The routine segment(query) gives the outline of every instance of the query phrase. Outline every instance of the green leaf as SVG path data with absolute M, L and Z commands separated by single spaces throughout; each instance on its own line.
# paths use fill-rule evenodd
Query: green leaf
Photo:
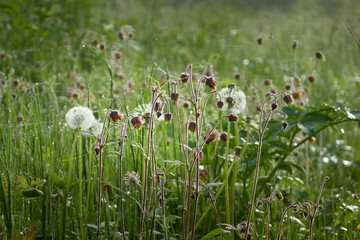
M 222 234 L 222 230 L 219 228 L 217 228 L 213 230 L 200 239 L 201 240 L 206 240 L 211 238 L 215 236 L 220 234 L 221 232 Z
M 22 185 L 26 187 L 28 187 L 29 186 L 26 180 L 23 176 L 17 176 L 17 178 L 21 185 Z

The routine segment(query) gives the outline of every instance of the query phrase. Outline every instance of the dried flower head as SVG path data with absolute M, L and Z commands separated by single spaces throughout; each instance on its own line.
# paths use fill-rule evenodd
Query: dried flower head
M 200 171 L 199 176 L 205 179 L 207 178 L 208 172 L 204 169 Z
M 210 135 L 206 135 L 204 136 L 204 140 L 206 140 L 206 144 L 209 144 L 218 140 L 219 140 L 220 136 L 220 133 L 215 129 Z
M 145 120 L 141 120 L 141 118 L 136 116 L 137 117 L 133 117 L 130 122 L 131 122 L 131 123 L 135 129 L 137 129 L 141 128 L 141 127 L 145 122 Z
M 314 83 L 316 80 L 315 76 L 312 76 L 312 75 L 308 77 L 308 79 L 310 83 Z
M 92 127 L 94 122 L 96 121 L 94 116 L 92 112 L 89 108 L 81 106 L 77 106 L 70 109 L 65 116 L 66 121 L 70 128 L 75 129 L 87 130 L 91 127 Z
M 263 42 L 261 37 L 260 36 L 257 40 L 258 45 L 261 45 L 262 43 Z
M 24 119 L 23 115 L 20 113 L 17 115 L 17 120 L 18 122 L 22 122 Z
M 172 92 L 170 96 L 171 100 L 175 102 L 177 102 L 177 101 L 179 98 L 179 93 L 177 92 Z
M 172 113 L 169 112 L 165 114 L 164 117 L 164 118 L 166 122 L 170 122 L 172 119 Z
M 221 100 L 225 102 L 224 103 L 223 110 L 227 112 L 231 112 L 235 114 L 239 114 L 244 111 L 246 104 L 246 97 L 243 91 L 237 87 L 236 86 L 232 86 L 230 87 L 224 88 L 219 91 L 220 97 L 221 95 Z M 218 100 L 220 101 L 220 99 L 218 96 Z
M 216 80 L 212 77 L 210 76 L 211 77 L 206 77 L 205 83 L 209 88 L 214 89 L 215 89 L 217 84 Z
M 232 113 L 228 116 L 228 118 L 230 122 L 234 122 L 238 120 L 239 117 L 236 115 Z
M 189 78 L 189 74 L 185 73 L 183 73 L 180 75 L 180 79 L 182 83 L 186 84 L 188 82 Z
M 139 175 L 134 171 L 130 172 L 127 172 L 124 177 L 124 181 L 127 186 L 131 186 L 129 185 L 136 186 L 141 186 L 141 183 Z
M 194 132 L 195 132 L 196 128 L 196 122 L 194 121 L 192 121 L 188 123 L 188 130 Z
M 115 54 L 115 58 L 119 60 L 122 59 L 122 54 L 120 52 L 116 52 Z
M 122 120 L 124 116 L 125 115 L 121 114 L 116 110 L 113 110 L 111 111 L 109 116 L 111 120 L 115 123 L 116 123 Z
M 239 81 L 240 79 L 241 81 L 241 75 L 238 73 L 235 74 L 235 79 Z
M 287 105 L 291 103 L 293 101 L 290 95 L 285 95 L 283 98 L 283 100 Z

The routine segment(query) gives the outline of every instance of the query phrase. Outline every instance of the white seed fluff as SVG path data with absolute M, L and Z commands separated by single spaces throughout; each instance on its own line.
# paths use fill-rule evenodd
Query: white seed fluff
M 66 121 L 70 128 L 75 129 L 88 130 L 93 124 L 96 121 L 94 116 L 92 112 L 89 108 L 81 106 L 77 106 L 70 109 L 65 116 Z
M 140 117 L 142 119 L 146 120 L 150 118 L 151 114 L 152 107 L 151 103 L 146 103 L 148 104 L 142 104 L 135 108 L 134 115 Z M 155 111 L 153 111 L 154 120 L 155 119 L 162 121 L 164 120 L 164 114 L 162 114 L 158 119 Z
M 219 93 L 221 97 L 221 99 L 224 103 L 222 110 L 230 113 L 239 114 L 243 112 L 245 108 L 246 104 L 246 97 L 244 93 L 241 89 L 236 86 L 232 86 L 234 87 L 227 87 L 220 90 Z M 217 95 L 218 100 L 220 100 L 219 96 Z

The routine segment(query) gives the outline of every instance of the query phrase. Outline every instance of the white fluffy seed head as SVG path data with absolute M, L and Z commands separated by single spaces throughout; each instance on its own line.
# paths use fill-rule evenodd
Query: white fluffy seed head
M 222 110 L 228 112 L 236 114 L 239 114 L 243 112 L 245 108 L 246 104 L 246 97 L 244 93 L 241 89 L 236 86 L 231 86 L 233 87 L 227 87 L 220 90 L 219 93 L 221 95 L 221 99 L 224 103 Z M 217 96 L 219 101 L 220 100 L 219 96 Z
M 81 106 L 77 106 L 70 109 L 65 116 L 66 121 L 70 128 L 75 129 L 87 130 L 92 127 L 94 122 L 96 122 L 95 118 L 92 112 L 89 108 Z
M 142 119 L 148 120 L 150 118 L 152 107 L 151 103 L 146 103 L 148 104 L 142 104 L 135 108 L 134 113 L 133 115 L 136 116 L 140 117 Z M 163 114 L 158 118 L 155 111 L 153 113 L 154 119 L 156 119 L 160 121 L 163 121 L 164 119 L 164 114 Z

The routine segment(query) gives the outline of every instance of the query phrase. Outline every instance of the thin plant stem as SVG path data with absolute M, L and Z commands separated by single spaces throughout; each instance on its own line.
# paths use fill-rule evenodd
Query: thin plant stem
M 280 240 L 281 236 L 282 228 L 282 226 L 284 219 L 285 216 L 289 209 L 290 210 L 292 207 L 293 209 L 296 205 L 296 203 L 294 203 L 292 204 L 285 209 L 282 215 L 280 223 L 279 230 L 277 236 L 277 240 Z
M 329 178 L 327 175 L 323 180 L 321 184 L 319 194 L 318 193 L 316 204 L 315 203 L 313 214 L 310 214 L 310 219 L 309 236 L 309 240 L 312 240 L 313 224 L 317 211 L 318 207 L 319 209 L 319 204 L 321 196 L 324 186 L 325 183 Z
M 228 121 L 227 128 L 226 150 L 225 154 L 224 173 L 225 191 L 225 223 L 230 224 L 230 211 L 229 198 L 228 179 L 228 160 L 230 141 L 230 125 L 231 125 L 230 121 Z
M 120 190 L 119 194 L 120 198 L 120 212 L 122 227 L 122 235 L 123 239 L 126 239 L 125 230 L 124 216 L 123 205 L 123 198 L 122 181 L 122 169 L 123 151 L 124 143 L 123 139 L 120 143 L 119 161 L 119 186 Z
M 97 217 L 97 234 L 99 237 L 100 231 L 100 226 L 101 208 L 101 190 L 102 172 L 102 146 L 100 146 L 99 157 L 99 170 L 98 187 L 98 204 L 97 208 L 98 212 Z
M 81 132 L 79 129 L 78 134 L 78 164 L 79 182 L 79 219 L 80 237 L 82 239 L 84 239 L 83 224 L 82 217 L 83 219 L 82 204 L 82 167 L 83 169 L 82 162 L 82 151 Z

